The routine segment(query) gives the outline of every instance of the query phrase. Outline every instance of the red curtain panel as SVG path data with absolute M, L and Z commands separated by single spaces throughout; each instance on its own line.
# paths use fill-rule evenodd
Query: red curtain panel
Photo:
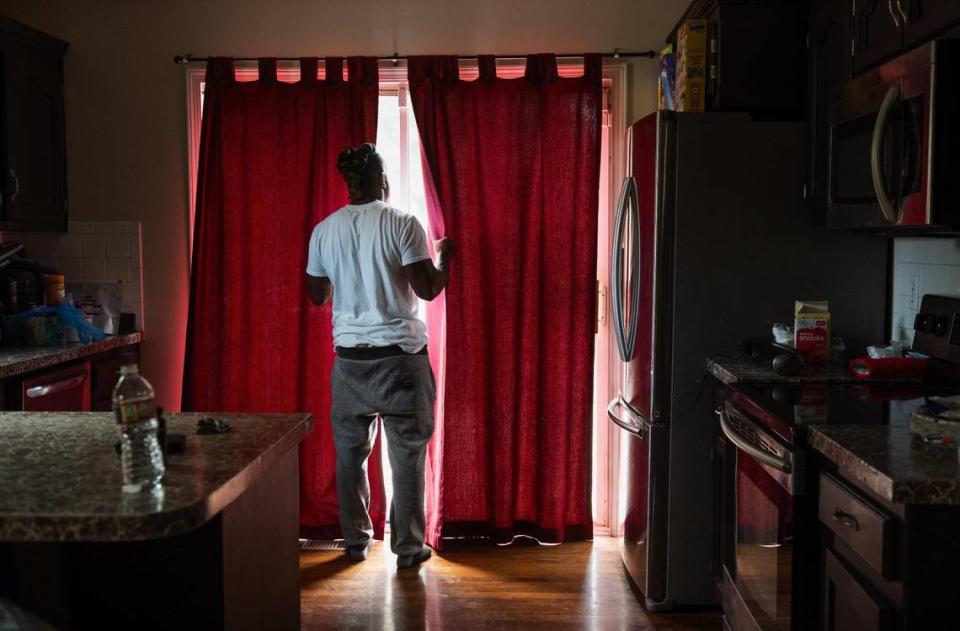
M 441 537 L 487 536 L 503 542 L 523 533 L 551 543 L 592 537 L 590 490 L 592 393 L 602 76 L 601 57 L 587 55 L 583 77 L 559 79 L 553 55 L 528 56 L 524 79 L 497 79 L 494 57 L 480 57 L 477 81 L 460 81 L 454 57 L 418 57 L 409 59 L 410 92 L 435 196 L 432 232 L 456 237 L 459 251 L 446 292 L 445 341 L 437 433 L 431 448 L 428 486 L 428 541 L 439 546 Z
M 302 536 L 313 538 L 339 537 L 334 450 L 329 420 L 332 359 L 331 308 L 309 305 L 304 280 L 308 239 L 315 224 L 347 202 L 345 187 L 336 169 L 336 155 L 345 146 L 375 141 L 378 98 L 378 70 L 375 58 L 353 58 L 348 61 L 349 79 L 343 80 L 343 59 L 326 59 L 326 79 L 318 82 L 317 59 L 301 60 L 301 81 L 293 83 L 278 82 L 275 60 L 261 59 L 259 81 L 237 82 L 230 59 L 212 59 L 207 68 L 198 180 L 194 249 L 183 390 L 183 409 L 210 412 L 312 412 L 315 430 L 300 446 L 300 504 Z M 371 513 L 380 538 L 386 513 L 378 448 L 370 459 Z

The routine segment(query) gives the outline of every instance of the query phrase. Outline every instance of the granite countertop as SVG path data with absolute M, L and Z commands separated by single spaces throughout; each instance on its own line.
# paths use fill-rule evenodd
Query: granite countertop
M 166 473 L 159 493 L 126 494 L 121 489 L 120 462 L 114 448 L 118 432 L 112 413 L 42 413 L 10 412 L 0 414 L 0 541 L 123 541 L 152 539 L 181 534 L 203 525 L 246 490 L 270 466 L 302 440 L 312 429 L 310 414 L 215 414 L 233 428 L 227 434 L 195 435 L 196 421 L 205 414 L 168 414 L 167 433 L 187 433 L 185 453 L 168 455 Z
M 858 382 L 850 372 L 845 364 L 805 365 L 797 375 L 787 377 L 777 374 L 771 368 L 760 365 L 747 358 L 723 357 L 708 360 L 706 366 L 711 375 L 726 385 L 743 382 L 764 383 L 849 383 Z M 883 382 L 907 382 L 911 380 L 897 379 L 888 380 L 871 380 L 872 383 Z
M 841 472 L 892 503 L 914 504 L 960 505 L 960 464 L 957 447 L 928 443 L 905 426 L 865 425 L 815 425 L 810 428 L 809 440 L 812 447 L 837 464 Z
M 107 337 L 100 341 L 95 341 L 88 344 L 72 343 L 57 347 L 0 347 L 0 379 L 7 378 L 97 354 L 140 343 L 143 339 L 143 332 L 133 333 Z

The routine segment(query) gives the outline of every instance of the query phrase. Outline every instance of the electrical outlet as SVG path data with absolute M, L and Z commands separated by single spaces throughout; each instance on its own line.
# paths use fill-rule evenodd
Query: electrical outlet
M 908 308 L 915 310 L 919 309 L 920 283 L 920 274 L 911 274 L 909 281 L 907 295 L 908 293 Z

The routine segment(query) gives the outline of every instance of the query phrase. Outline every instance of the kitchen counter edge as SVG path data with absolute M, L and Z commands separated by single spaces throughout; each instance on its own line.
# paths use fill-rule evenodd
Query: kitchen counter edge
M 907 505 L 939 505 L 960 506 L 960 468 L 958 464 L 956 448 L 924 443 L 920 437 L 913 434 L 905 427 L 858 425 L 810 426 L 809 444 L 838 467 L 839 471 L 888 502 Z
M 301 420 L 221 486 L 191 504 L 170 510 L 137 514 L 91 515 L 76 514 L 54 515 L 31 515 L 0 520 L 0 541 L 13 543 L 32 542 L 63 543 L 99 543 L 154 540 L 183 534 L 199 528 L 208 522 L 239 497 L 292 449 L 297 449 L 300 443 L 313 429 L 312 414 L 304 413 Z
M 10 378 L 110 351 L 141 343 L 145 337 L 142 331 L 114 336 L 109 336 L 100 341 L 96 341 L 86 344 L 74 343 L 59 347 L 0 347 L 0 379 Z

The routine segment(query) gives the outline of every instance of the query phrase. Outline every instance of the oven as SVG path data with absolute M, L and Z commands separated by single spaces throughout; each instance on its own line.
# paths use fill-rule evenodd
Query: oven
M 960 87 L 955 79 L 960 69 L 960 40 L 937 40 L 849 81 L 832 100 L 828 115 L 829 132 L 828 181 L 828 224 L 831 228 L 878 229 L 893 231 L 939 231 L 954 232 L 960 230 L 960 185 L 956 176 L 960 165 Z
M 717 577 L 727 625 L 734 630 L 791 630 L 795 619 L 792 615 L 798 596 L 801 572 L 796 565 L 795 547 L 799 536 L 797 511 L 803 494 L 802 459 L 791 443 L 770 426 L 771 419 L 758 409 L 751 409 L 736 397 L 721 393 L 717 401 L 716 411 L 720 432 L 717 445 L 718 478 L 723 488 L 718 496 L 722 505 L 717 512 L 720 549 Z

